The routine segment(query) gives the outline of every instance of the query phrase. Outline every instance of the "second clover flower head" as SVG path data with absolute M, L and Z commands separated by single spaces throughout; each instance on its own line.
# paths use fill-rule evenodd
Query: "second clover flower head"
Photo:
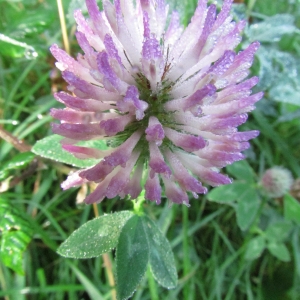
M 244 20 L 235 24 L 230 13 L 232 0 L 225 0 L 218 16 L 214 4 L 207 7 L 207 1 L 200 0 L 189 25 L 184 30 L 179 21 L 179 15 L 175 10 L 168 19 L 168 5 L 162 0 L 115 0 L 113 5 L 109 0 L 103 0 L 104 11 L 99 11 L 95 0 L 85 0 L 90 18 L 85 20 L 80 10 L 75 12 L 77 27 L 76 37 L 84 54 L 79 54 L 76 60 L 54 45 L 50 49 L 57 61 L 57 65 L 67 83 L 70 93 L 60 92 L 54 96 L 65 105 L 66 109 L 52 109 L 51 115 L 62 122 L 53 125 L 53 132 L 64 137 L 62 147 L 78 158 L 99 158 L 99 163 L 89 169 L 81 170 L 69 176 L 61 186 L 65 189 L 91 181 L 98 183 L 95 190 L 85 199 L 86 203 L 100 202 L 105 198 L 129 196 L 135 200 L 144 188 L 146 199 L 160 204 L 163 193 L 171 202 L 188 205 L 188 192 L 197 198 L 197 194 L 206 193 L 207 189 L 203 184 L 214 186 L 229 184 L 232 180 L 219 172 L 222 167 L 244 158 L 241 152 L 249 147 L 248 141 L 258 135 L 258 131 L 238 132 L 237 127 L 247 120 L 247 113 L 254 109 L 254 104 L 262 98 L 262 93 L 251 95 L 251 88 L 257 84 L 258 77 L 246 79 L 259 43 L 255 42 L 239 53 L 233 51 L 241 41 L 241 32 L 245 25 Z M 76 145 L 80 140 L 110 139 L 114 147 L 105 151 Z

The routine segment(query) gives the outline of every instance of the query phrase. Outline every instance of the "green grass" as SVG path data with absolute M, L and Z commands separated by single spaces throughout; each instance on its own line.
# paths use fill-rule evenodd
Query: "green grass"
M 149 270 L 132 299 L 236 300 L 251 299 L 271 300 L 300 299 L 300 224 L 290 222 L 292 227 L 284 241 L 292 259 L 287 262 L 282 261 L 265 250 L 256 260 L 245 260 L 245 253 L 251 239 L 259 234 L 258 229 L 264 232 L 269 225 L 285 219 L 282 199 L 272 200 L 263 197 L 265 201 L 255 222 L 245 231 L 241 231 L 237 225 L 234 206 L 215 203 L 208 200 L 206 196 L 200 196 L 199 200 L 192 200 L 190 208 L 175 206 L 170 207 L 167 203 L 157 206 L 152 203 L 144 203 L 145 212 L 158 223 L 160 228 L 170 241 L 175 257 L 179 278 L 178 286 L 172 290 L 165 290 L 156 283 Z M 22 219 L 34 231 L 25 252 L 20 254 L 21 267 L 14 270 L 6 266 L 0 254 L 0 298 L 7 300 L 111 299 L 111 289 L 102 257 L 85 260 L 66 259 L 56 253 L 57 247 L 76 229 L 94 217 L 93 206 L 77 205 L 78 188 L 63 192 L 59 186 L 70 170 L 69 166 L 38 157 L 38 163 L 16 170 L 10 170 L 5 179 L 2 178 L 0 199 L 10 206 L 0 217 L 11 215 Z M 53 43 L 63 44 L 57 9 L 55 1 L 39 1 L 35 0 L 17 1 L 2 0 L 0 4 L 1 17 L 0 32 L 20 44 L 8 43 L 0 39 L 0 126 L 22 143 L 31 146 L 37 141 L 51 134 L 49 108 L 58 106 L 52 95 L 53 90 L 63 90 L 65 86 L 54 66 L 54 60 L 47 49 Z M 258 129 L 262 134 L 252 142 L 252 148 L 246 152 L 248 162 L 259 178 L 264 170 L 276 165 L 284 166 L 293 173 L 294 178 L 300 178 L 300 126 L 299 111 L 300 103 L 287 103 L 284 94 L 281 101 L 272 97 L 272 88 L 279 84 L 289 71 L 275 62 L 276 57 L 258 57 L 252 72 L 268 79 L 272 77 L 271 83 L 258 88 L 265 90 L 265 96 L 243 129 Z M 295 24 L 299 26 L 300 2 L 282 0 L 275 4 L 273 0 L 249 0 L 235 8 L 236 15 L 243 14 L 249 16 L 249 24 L 254 24 L 276 14 L 289 14 L 295 17 Z M 262 42 L 262 47 L 285 53 L 295 60 L 294 66 L 300 71 L 300 38 L 298 29 L 281 37 L 277 42 Z M 16 156 L 20 150 L 6 138 L 0 141 L 0 168 Z M 100 214 L 113 212 L 132 208 L 132 203 L 115 199 L 104 201 L 98 208 Z M 192 0 L 180 1 L 169 2 L 183 12 L 182 21 L 186 26 L 197 1 Z M 78 51 L 74 37 L 74 21 L 68 16 L 67 25 L 72 54 Z M 38 57 L 29 59 L 24 56 L 24 43 L 36 50 Z M 300 81 L 292 77 L 286 84 L 292 85 L 296 93 L 300 87 Z M 66 14 L 77 2 L 73 1 L 64 1 Z M 4 240 L 3 218 L 0 222 L 0 240 L 3 248 Z M 5 188 L 8 179 L 20 179 L 17 185 Z M 263 72 L 262 58 L 271 62 L 271 67 Z M 17 223 L 7 230 L 13 232 L 19 227 Z M 108 255 L 113 262 L 114 251 Z M 31 166 L 33 171 L 26 175 Z M 113 263 L 112 271 L 116 270 Z

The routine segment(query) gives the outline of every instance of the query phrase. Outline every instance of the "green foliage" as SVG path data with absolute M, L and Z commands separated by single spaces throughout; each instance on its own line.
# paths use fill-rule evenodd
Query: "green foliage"
M 59 247 L 57 251 L 60 255 L 71 258 L 86 258 L 97 257 L 102 254 L 108 252 L 116 247 L 122 228 L 133 215 L 133 213 L 129 211 L 122 211 L 96 218 L 84 224 L 80 228 L 73 232 L 71 236 Z
M 29 152 L 24 152 L 16 155 L 10 160 L 3 164 L 0 168 L 0 180 L 3 180 L 8 177 L 11 172 L 15 170 L 23 169 L 28 166 L 29 163 L 33 160 L 35 156 L 33 153 Z
M 279 221 L 281 222 L 278 222 L 270 224 L 266 230 L 265 235 L 266 233 L 266 237 L 270 242 L 274 241 L 275 242 L 282 242 L 286 240 L 289 235 L 291 228 L 292 227 L 290 222 L 283 221 Z
M 0 252 L 0 260 L 8 267 L 12 269 L 19 274 L 24 275 L 23 262 L 23 254 L 31 240 L 33 232 L 32 227 L 26 216 L 21 213 L 15 208 L 4 198 L 0 197 L 0 230 L 1 236 L 0 243 L 1 241 Z
M 296 33 L 297 29 L 294 24 L 295 19 L 292 15 L 288 14 L 281 14 L 266 18 L 264 21 L 251 25 L 245 32 L 250 41 L 255 41 L 257 40 L 261 42 L 277 42 L 281 39 L 284 34 L 291 34 Z
M 299 224 L 300 224 L 300 205 L 298 201 L 293 197 L 291 195 L 287 194 L 284 198 L 284 216 L 286 220 L 289 220 L 294 221 Z
M 259 87 L 263 89 L 270 89 L 269 94 L 270 98 L 276 101 L 293 104 L 299 106 L 300 104 L 298 100 L 299 98 L 299 85 L 300 83 L 298 75 L 297 75 L 300 69 L 300 59 L 293 54 L 281 51 L 279 49 L 268 46 L 262 46 L 257 53 L 257 55 L 260 65 L 259 77 L 260 77 Z
M 233 183 L 233 184 L 221 186 L 213 189 L 207 196 L 209 200 L 221 203 L 231 204 L 234 208 L 236 212 L 237 223 L 241 230 L 247 230 L 254 220 L 258 212 L 261 202 L 258 193 L 257 189 L 254 184 L 255 176 L 253 170 L 246 161 L 241 162 L 237 162 L 227 167 L 229 173 L 235 176 L 238 180 Z
M 290 260 L 291 258 L 288 250 L 285 244 L 277 242 L 269 242 L 267 245 L 267 247 L 271 254 L 272 254 L 279 259 L 285 262 L 291 261 Z
M 266 242 L 264 237 L 262 236 L 258 236 L 253 238 L 248 242 L 246 251 L 245 256 L 246 259 L 249 260 L 253 260 L 259 258 L 264 250 L 266 246 Z
M 246 160 L 242 160 L 244 161 L 238 161 L 231 165 L 228 165 L 226 168 L 228 172 L 234 176 L 235 176 L 236 179 L 246 182 L 249 184 L 254 183 L 256 178 L 255 179 L 255 174 L 253 170 L 249 164 Z
M 211 190 L 209 194 L 208 193 L 208 198 L 209 200 L 221 203 L 226 203 L 228 204 L 233 203 L 238 199 L 239 199 L 241 194 L 242 194 L 249 189 L 249 185 L 246 183 L 237 181 L 229 185 L 225 185 L 217 187 Z
M 119 299 L 128 299 L 136 289 L 145 274 L 148 263 L 150 264 L 151 272 L 156 281 L 165 288 L 175 288 L 177 284 L 177 275 L 174 258 L 171 247 L 169 243 L 152 220 L 145 216 L 138 216 L 129 211 L 123 211 L 96 218 L 84 224 L 78 229 L 72 233 L 70 237 L 59 247 L 57 251 L 60 255 L 71 258 L 77 258 L 85 259 L 93 257 L 97 257 L 115 248 L 117 249 L 116 254 L 116 267 L 117 293 Z
M 141 281 L 146 270 L 149 259 L 149 248 L 145 229 L 142 218 L 134 216 L 126 223 L 122 230 L 117 247 L 116 260 L 117 293 L 119 300 L 128 299 L 132 295 Z
M 258 210 L 260 206 L 260 199 L 255 189 L 250 188 L 246 190 L 241 194 L 237 204 L 236 210 L 237 222 L 242 231 L 248 229 L 253 222 L 258 212 Z
M 150 254 L 149 261 L 152 273 L 154 277 L 160 285 L 168 289 L 175 288 L 177 284 L 177 272 L 174 258 L 172 250 L 168 241 L 165 237 L 160 231 L 156 224 L 149 218 L 145 216 L 143 219 L 143 225 L 145 229 L 147 236 L 149 250 Z

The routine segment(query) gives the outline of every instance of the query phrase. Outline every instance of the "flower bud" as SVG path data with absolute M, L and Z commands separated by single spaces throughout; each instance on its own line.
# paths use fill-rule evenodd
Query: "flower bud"
M 267 195 L 273 198 L 281 197 L 286 193 L 288 192 L 291 187 L 293 182 L 293 178 L 291 172 L 288 170 L 284 168 L 279 166 L 276 166 L 272 168 L 267 170 L 264 174 L 261 180 L 261 184 L 263 187 Z

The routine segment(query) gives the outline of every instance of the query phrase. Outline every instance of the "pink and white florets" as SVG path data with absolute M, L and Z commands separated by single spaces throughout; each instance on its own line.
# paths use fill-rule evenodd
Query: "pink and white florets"
M 66 105 L 66 109 L 53 109 L 50 114 L 62 123 L 53 125 L 53 132 L 65 137 L 62 141 L 63 148 L 79 158 L 99 158 L 99 163 L 89 169 L 81 170 L 70 176 L 61 186 L 65 189 L 91 181 L 98 183 L 97 188 L 86 198 L 85 203 L 101 202 L 104 198 L 124 197 L 128 195 L 133 199 L 137 198 L 144 188 L 146 200 L 161 202 L 162 195 L 167 197 L 171 202 L 188 205 L 190 192 L 195 198 L 208 190 L 202 184 L 214 186 L 232 183 L 229 177 L 220 173 L 220 168 L 244 158 L 241 152 L 250 146 L 247 141 L 258 136 L 258 131 L 237 132 L 237 127 L 247 120 L 247 113 L 254 109 L 254 104 L 262 98 L 262 93 L 251 95 L 251 88 L 257 84 L 259 78 L 255 77 L 246 80 L 255 53 L 259 46 L 259 42 L 254 42 L 246 49 L 236 54 L 233 50 L 241 41 L 241 32 L 245 25 L 244 21 L 234 23 L 230 14 L 232 0 L 225 0 L 219 15 L 214 4 L 207 7 L 207 0 L 200 0 L 189 25 L 184 30 L 179 21 L 179 15 L 175 10 L 168 21 L 168 7 L 164 0 L 114 0 L 114 5 L 108 0 L 102 0 L 104 11 L 99 11 L 95 0 L 85 0 L 90 18 L 85 20 L 80 10 L 75 12 L 77 27 L 76 37 L 84 54 L 79 54 L 76 61 L 55 44 L 50 49 L 64 78 L 69 85 L 68 89 L 72 94 L 61 92 L 55 94 L 56 99 Z M 115 148 L 106 152 L 76 145 L 80 140 L 114 139 Z

